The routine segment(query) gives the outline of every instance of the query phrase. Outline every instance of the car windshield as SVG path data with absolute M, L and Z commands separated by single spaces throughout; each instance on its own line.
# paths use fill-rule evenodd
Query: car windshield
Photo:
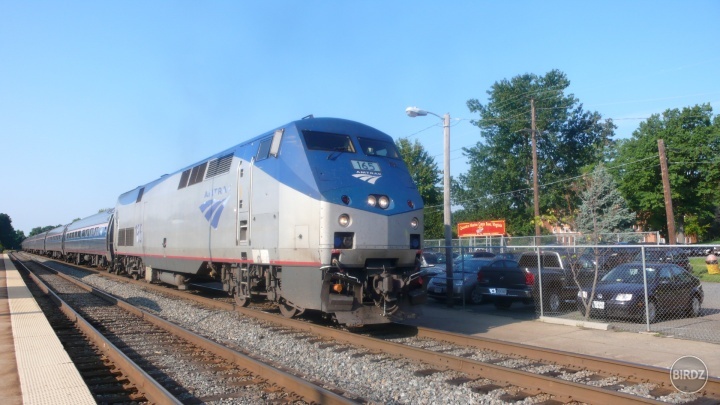
M 491 262 L 491 260 L 474 259 L 469 259 L 471 260 L 466 260 L 459 262 L 454 263 L 454 267 L 453 272 L 473 273 L 477 273 L 481 267 L 489 265 Z
M 603 283 L 622 283 L 643 284 L 644 282 L 642 272 L 642 266 L 638 265 L 622 265 L 612 270 L 603 277 L 601 281 Z M 657 274 L 656 268 L 646 267 L 646 273 L 648 282 L 654 280 Z

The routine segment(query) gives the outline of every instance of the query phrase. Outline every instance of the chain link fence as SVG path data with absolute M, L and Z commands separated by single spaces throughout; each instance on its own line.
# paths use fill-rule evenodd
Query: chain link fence
M 522 306 L 534 306 L 537 316 L 561 318 L 572 324 L 581 325 L 586 322 L 605 323 L 616 330 L 657 333 L 662 335 L 711 342 L 720 343 L 720 274 L 716 259 L 709 255 L 720 255 L 720 247 L 712 245 L 665 245 L 633 243 L 623 243 L 588 245 L 579 244 L 579 238 L 567 245 L 556 244 L 556 239 L 552 237 L 543 239 L 532 238 L 532 244 L 520 245 L 507 238 L 501 241 L 486 239 L 474 245 L 462 240 L 453 240 L 453 281 L 462 280 L 463 291 L 456 291 L 455 298 L 465 305 L 482 303 L 496 306 L 499 311 Z M 440 257 L 445 254 L 444 245 L 429 240 L 423 251 Z M 444 295 L 432 294 L 433 285 L 440 286 L 447 278 L 447 274 L 435 274 L 441 280 L 428 284 L 429 296 L 444 300 Z M 482 266 L 467 266 L 474 260 L 485 260 Z M 469 275 L 467 269 L 474 268 L 475 272 Z M 443 264 L 434 265 L 443 270 Z

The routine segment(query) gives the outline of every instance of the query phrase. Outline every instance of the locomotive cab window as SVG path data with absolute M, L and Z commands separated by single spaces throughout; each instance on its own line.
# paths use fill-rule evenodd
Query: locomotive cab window
M 255 160 L 258 161 L 266 159 L 269 157 L 270 149 L 272 144 L 273 138 L 268 138 L 261 141 L 256 155 Z
M 400 155 L 394 143 L 375 139 L 365 138 L 358 137 L 358 141 L 364 154 L 368 156 L 376 156 L 387 157 L 396 159 L 400 159 Z
M 303 131 L 303 135 L 307 149 L 312 150 L 319 150 L 340 152 L 355 153 L 355 148 L 349 135 L 312 131 Z

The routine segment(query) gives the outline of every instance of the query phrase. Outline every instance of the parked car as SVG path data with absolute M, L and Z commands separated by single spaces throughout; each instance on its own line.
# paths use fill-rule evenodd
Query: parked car
M 427 263 L 431 265 L 443 264 L 447 261 L 446 260 L 445 254 L 440 252 L 424 251 L 423 256 Z
M 589 261 L 593 266 L 596 265 L 603 275 L 613 268 L 623 263 L 633 261 L 637 253 L 636 249 L 612 246 L 606 247 L 605 246 L 597 249 L 591 248 L 585 250 L 581 256 L 581 259 Z
M 590 317 L 616 318 L 628 318 L 642 321 L 646 320 L 645 295 L 645 279 L 647 283 L 647 321 L 656 322 L 660 315 L 683 315 L 693 317 L 699 316 L 704 298 L 704 293 L 700 281 L 680 266 L 670 263 L 645 263 L 645 277 L 641 261 L 619 265 L 606 274 L 596 287 L 594 296 L 590 297 L 591 289 L 584 288 L 578 292 L 577 305 L 581 313 L 585 313 L 585 303 L 590 303 Z
M 496 258 L 500 258 L 509 260 L 513 260 L 517 261 L 518 257 L 519 259 L 519 254 L 511 253 L 508 252 L 504 253 L 496 253 L 495 256 Z
M 497 255 L 492 252 L 481 250 L 476 250 L 476 251 L 472 253 L 472 257 L 475 258 L 490 258 L 497 257 L 495 256 Z
M 480 269 L 485 266 L 490 266 L 499 260 L 504 262 L 504 259 L 482 258 L 475 258 L 453 262 L 453 293 L 456 299 L 462 300 L 464 298 L 466 302 L 477 304 L 482 303 L 482 296 L 477 300 L 473 299 L 472 292 L 477 282 L 477 274 Z M 447 295 L 447 273 L 443 273 L 432 278 L 428 284 L 427 289 L 428 296 L 435 299 L 446 299 Z
M 424 287 L 426 289 L 429 282 L 432 278 L 441 274 L 444 274 L 446 270 L 445 263 L 445 258 L 444 254 L 433 252 L 423 252 L 423 263 L 421 264 L 420 277 Z
M 535 281 L 535 274 L 527 268 L 521 268 L 515 260 L 499 259 L 487 266 L 483 266 L 477 273 L 477 283 L 472 291 L 471 302 L 478 302 L 484 300 L 492 301 L 496 308 L 501 309 L 506 309 L 510 307 L 513 302 L 522 302 L 525 304 L 532 304 L 536 292 Z
M 670 263 L 675 264 L 685 269 L 691 273 L 693 269 L 690 264 L 688 254 L 683 248 L 677 248 L 655 247 L 653 248 L 645 248 L 645 263 L 651 262 Z M 642 258 L 642 252 L 638 252 L 632 262 L 641 262 Z

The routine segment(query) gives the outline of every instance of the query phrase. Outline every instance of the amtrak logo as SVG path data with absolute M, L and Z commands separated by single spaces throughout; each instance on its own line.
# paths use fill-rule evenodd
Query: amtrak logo
M 220 217 L 228 199 L 227 197 L 221 200 L 210 199 L 206 201 L 198 207 L 203 212 L 205 217 L 209 222 L 213 228 L 217 229 Z
M 365 181 L 371 184 L 375 184 L 375 182 L 382 176 L 378 175 L 374 175 L 358 173 L 357 174 L 353 174 L 352 176 L 360 180 Z

